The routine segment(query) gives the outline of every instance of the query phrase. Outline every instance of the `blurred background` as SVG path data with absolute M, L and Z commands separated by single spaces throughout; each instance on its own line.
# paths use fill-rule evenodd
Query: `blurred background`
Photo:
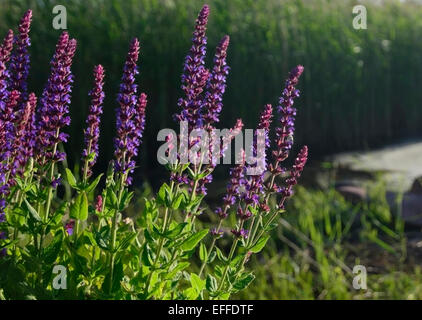
M 276 105 L 289 70 L 299 63 L 306 67 L 299 86 L 302 94 L 295 104 L 298 110 L 295 138 L 296 149 L 305 143 L 310 147 L 311 163 L 305 171 L 302 187 L 298 188 L 274 240 L 262 255 L 252 259 L 250 264 L 260 278 L 239 298 L 422 298 L 422 274 L 419 266 L 422 261 L 422 238 L 421 234 L 422 190 L 419 178 L 422 174 L 422 89 L 422 1 L 290 0 L 208 0 L 211 10 L 208 27 L 208 65 L 212 62 L 217 43 L 227 33 L 231 38 L 227 61 L 231 68 L 220 123 L 221 128 L 231 127 L 237 118 L 242 118 L 247 129 L 255 127 L 261 107 L 268 102 Z M 30 7 L 33 11 L 30 82 L 29 87 L 39 95 L 47 80 L 50 62 L 60 30 L 54 30 L 52 8 L 59 4 L 67 8 L 67 25 L 70 35 L 79 41 L 74 66 L 75 81 L 72 95 L 70 140 L 66 147 L 70 167 L 78 165 L 83 144 L 83 130 L 89 104 L 88 94 L 92 81 L 92 67 L 101 63 L 106 69 L 106 96 L 101 129 L 100 155 L 96 170 L 103 171 L 112 157 L 115 120 L 116 96 L 129 42 L 132 37 L 139 37 L 141 44 L 139 90 L 148 93 L 147 124 L 135 181 L 139 194 L 147 194 L 168 176 L 156 160 L 157 132 L 163 128 L 177 128 L 171 116 L 178 111 L 177 100 L 181 95 L 180 79 L 184 58 L 189 49 L 195 18 L 204 0 L 0 0 L 0 36 L 10 28 L 16 29 L 20 16 Z M 210 188 L 210 206 L 221 197 L 227 178 L 228 167 L 217 169 L 216 180 Z M 352 287 L 353 267 L 356 263 L 366 265 L 368 273 L 368 290 L 357 290 Z M 363 3 L 367 10 L 367 30 L 353 29 L 353 6 Z

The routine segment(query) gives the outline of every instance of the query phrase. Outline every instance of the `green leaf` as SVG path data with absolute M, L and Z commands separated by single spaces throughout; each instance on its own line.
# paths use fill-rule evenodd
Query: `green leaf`
M 65 168 L 66 178 L 67 181 L 71 187 L 76 189 L 78 188 L 77 184 L 76 179 L 73 174 L 71 170 L 67 168 Z
M 228 261 L 227 257 L 225 257 L 225 256 L 220 249 L 216 247 L 215 250 L 217 254 L 218 259 L 221 261 L 226 262 Z
M 125 192 L 122 198 L 122 200 L 120 206 L 120 210 L 123 211 L 129 204 L 134 194 L 134 192 Z
M 49 246 L 44 249 L 43 254 L 44 258 L 44 262 L 48 264 L 51 264 L 55 262 L 60 252 L 62 246 L 63 236 L 63 231 L 59 230 L 52 241 Z
M 255 278 L 255 276 L 251 273 L 250 273 L 241 277 L 240 279 L 236 280 L 233 286 L 233 288 L 240 291 L 241 290 L 245 289 Z
M 248 250 L 254 253 L 257 253 L 261 251 L 264 247 L 266 243 L 270 237 L 271 236 L 267 235 L 264 237 L 260 238 L 256 244 Z
M 194 273 L 191 273 L 190 275 L 190 279 L 191 285 L 197 292 L 199 294 L 205 288 L 206 282 L 206 281 L 201 279 L 199 276 Z
M 205 261 L 207 260 L 208 256 L 207 250 L 205 245 L 206 244 L 202 243 L 200 245 L 199 257 L 200 255 L 200 260 L 204 262 Z
M 169 187 L 165 182 L 160 188 L 157 194 L 157 202 L 160 204 L 166 204 L 166 198 L 169 188 Z
M 204 229 L 200 231 L 196 233 L 195 233 L 182 242 L 180 246 L 183 251 L 188 251 L 192 250 L 208 233 L 209 231 L 208 229 Z
M 194 288 L 189 288 L 185 290 L 184 289 L 183 293 L 186 297 L 187 300 L 196 300 L 199 294 Z
M 117 209 L 118 205 L 118 201 L 117 197 L 115 193 L 111 188 L 107 188 L 107 196 L 106 203 L 110 208 Z
M 98 176 L 97 176 L 95 180 L 85 189 L 88 194 L 92 192 L 97 186 L 100 180 L 103 175 L 102 173 Z
M 216 251 L 214 249 L 209 255 L 208 259 L 208 263 L 212 263 L 217 255 Z
M 98 246 L 103 249 L 105 250 L 109 250 L 110 232 L 109 226 L 103 226 L 100 230 L 100 231 L 95 233 L 95 240 Z
M 119 246 L 119 250 L 123 250 L 127 249 L 132 242 L 135 238 L 137 234 L 134 232 L 130 232 L 121 242 Z
M 206 288 L 209 292 L 213 292 L 217 291 L 218 286 L 216 278 L 209 274 L 208 273 L 206 280 Z
M 171 279 L 179 272 L 183 270 L 189 266 L 191 264 L 188 262 L 181 262 L 176 265 L 174 269 L 169 272 L 166 277 L 167 279 Z
M 145 245 L 142 252 L 141 259 L 141 263 L 144 265 L 149 267 L 153 265 L 153 262 L 151 256 L 151 252 L 148 246 L 146 245 Z
M 186 222 L 179 224 L 172 229 L 168 231 L 164 234 L 165 237 L 171 240 L 175 239 L 176 237 L 180 235 L 180 234 L 188 223 L 184 223 Z
M 177 210 L 179 207 L 181 203 L 184 198 L 183 194 L 180 194 L 177 198 L 173 200 L 172 205 L 172 209 Z
M 239 263 L 244 259 L 246 254 L 244 252 L 243 254 L 239 254 L 230 262 L 230 266 L 236 268 Z
M 76 219 L 80 219 L 78 220 L 85 221 L 88 217 L 88 200 L 85 192 L 80 192 L 82 193 L 79 193 L 74 202 L 71 206 L 70 209 L 70 217 Z
M 36 221 L 41 222 L 42 220 L 38 213 L 29 203 L 25 198 L 24 202 L 25 201 L 26 206 L 28 210 L 31 215 Z

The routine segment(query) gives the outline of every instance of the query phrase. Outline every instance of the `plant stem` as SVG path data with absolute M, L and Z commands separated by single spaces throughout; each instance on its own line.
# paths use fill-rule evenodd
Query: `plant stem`
M 223 274 L 221 278 L 221 281 L 218 287 L 217 291 L 220 291 L 222 288 L 224 284 L 224 281 L 233 258 L 234 253 L 240 238 L 236 237 L 233 242 L 228 258 L 228 261 L 226 266 L 223 272 Z M 240 231 L 243 227 L 244 222 L 243 220 L 240 224 L 239 229 Z
M 113 216 L 111 234 L 112 236 L 111 241 L 110 256 L 109 261 L 110 259 L 109 267 L 110 265 L 110 280 L 109 293 L 111 293 L 113 280 L 114 267 L 115 259 L 115 249 L 117 234 L 117 228 L 119 211 L 118 208 L 116 208 Z M 124 184 L 126 180 L 127 173 L 125 172 L 120 174 L 120 178 L 119 185 L 120 189 L 119 192 L 117 205 L 120 206 L 120 202 L 121 202 L 124 189 Z M 125 154 L 124 153 L 123 158 L 124 159 L 125 158 Z
M 159 245 L 156 254 L 151 270 L 151 271 L 148 276 L 145 286 L 144 293 L 147 293 L 152 276 L 152 274 L 159 260 L 160 256 L 164 243 L 165 238 L 164 237 L 160 237 Z M 162 232 L 163 234 L 167 231 L 169 211 L 169 207 L 166 207 L 165 209 L 163 223 Z M 170 193 L 174 192 L 173 191 L 174 185 L 174 181 L 172 181 L 170 185 Z

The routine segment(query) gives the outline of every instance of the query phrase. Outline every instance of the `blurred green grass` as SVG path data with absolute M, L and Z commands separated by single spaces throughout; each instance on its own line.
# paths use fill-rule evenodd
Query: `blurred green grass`
M 420 250 L 409 245 L 403 222 L 400 217 L 393 214 L 386 201 L 385 184 L 380 181 L 368 185 L 371 195 L 371 201 L 352 205 L 333 189 L 321 190 L 299 188 L 289 204 L 285 214 L 281 219 L 281 224 L 262 254 L 252 258 L 248 267 L 256 273 L 256 280 L 244 291 L 232 297 L 242 299 L 422 299 L 422 272 L 419 261 L 415 261 L 416 253 Z M 353 284 L 353 269 L 355 265 L 364 265 L 367 271 L 367 289 L 354 289 Z
M 299 110 L 296 134 L 297 145 L 308 144 L 314 157 L 330 152 L 348 149 L 371 147 L 394 139 L 420 135 L 422 128 L 420 103 L 422 99 L 422 91 L 418 88 L 422 82 L 422 5 L 412 1 L 298 0 L 208 0 L 211 10 L 208 32 L 208 62 L 211 62 L 215 46 L 225 33 L 231 36 L 228 61 L 231 68 L 222 116 L 221 127 L 231 126 L 237 117 L 242 117 L 248 129 L 254 127 L 259 110 L 264 103 L 276 103 L 288 71 L 298 63 L 305 65 L 305 72 L 300 85 L 302 96 L 296 104 Z M 9 27 L 16 29 L 19 18 L 28 7 L 34 10 L 31 55 L 30 89 L 40 94 L 49 73 L 48 63 L 52 55 L 60 31 L 52 29 L 52 8 L 57 4 L 66 5 L 68 17 L 68 32 L 78 40 L 78 49 L 73 70 L 76 76 L 71 109 L 72 120 L 70 143 L 66 146 L 71 162 L 79 160 L 83 138 L 82 130 L 89 102 L 87 94 L 92 80 L 91 71 L 94 65 L 100 63 L 106 67 L 106 90 L 105 111 L 102 126 L 100 167 L 105 167 L 113 152 L 114 116 L 115 100 L 124 59 L 130 39 L 135 36 L 141 39 L 140 74 L 138 78 L 141 90 L 149 95 L 146 129 L 140 168 L 137 172 L 138 177 L 155 178 L 161 174 L 156 161 L 156 135 L 158 128 L 175 127 L 170 115 L 177 111 L 176 101 L 180 95 L 180 75 L 185 54 L 188 50 L 195 17 L 204 1 L 190 0 L 70 0 L 66 1 L 40 0 L 1 0 L 0 5 L 0 34 L 5 34 Z M 362 3 L 368 8 L 368 30 L 354 30 L 352 26 L 352 6 Z

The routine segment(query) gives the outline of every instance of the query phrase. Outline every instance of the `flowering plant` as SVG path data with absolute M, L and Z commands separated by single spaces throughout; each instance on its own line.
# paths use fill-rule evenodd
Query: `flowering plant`
M 70 299 L 228 299 L 231 294 L 247 287 L 255 276 L 245 268 L 249 258 L 263 249 L 300 175 L 307 160 L 308 148 L 302 147 L 290 171 L 282 166 L 292 147 L 296 110 L 292 105 L 299 92 L 296 87 L 304 68 L 298 65 L 290 72 L 279 101 L 275 145 L 271 161 L 263 154 L 256 163 L 249 163 L 247 153 L 256 158 L 262 151 L 258 145 L 261 139 L 267 148 L 272 147 L 269 135 L 274 110 L 270 104 L 264 106 L 249 150 L 240 150 L 238 163 L 231 169 L 229 184 L 221 206 L 214 209 L 219 223 L 211 228 L 200 228 L 197 217 L 204 211 L 204 198 L 219 158 L 223 156 L 233 138 L 241 133 L 244 124 L 238 119 L 219 152 L 205 153 L 194 147 L 203 147 L 203 140 L 191 134 L 203 129 L 215 141 L 222 138 L 214 135 L 215 125 L 219 120 L 229 67 L 226 63 L 229 37 L 224 35 L 216 50 L 213 69 L 205 68 L 206 35 L 209 7 L 205 4 L 197 18 L 191 48 L 185 60 L 182 78 L 183 97 L 178 100 L 179 111 L 174 120 L 188 124 L 185 133 L 166 135 L 166 155 L 172 155 L 172 160 L 166 163 L 171 179 L 161 186 L 155 197 L 145 199 L 143 211 L 133 219 L 124 216 L 134 194 L 130 188 L 145 125 L 147 96 L 139 90 L 136 80 L 140 43 L 136 38 L 131 41 L 117 98 L 115 152 L 106 174 L 94 175 L 93 170 L 99 151 L 98 145 L 104 92 L 105 69 L 100 65 L 94 66 L 91 102 L 84 132 L 85 146 L 82 152 L 81 172 L 73 172 L 64 166 L 65 153 L 62 146 L 69 138 L 63 130 L 70 124 L 69 110 L 73 80 L 71 67 L 77 43 L 66 31 L 60 35 L 51 64 L 51 74 L 39 100 L 33 93 L 28 93 L 27 80 L 29 69 L 29 33 L 32 16 L 30 9 L 22 18 L 17 37 L 10 29 L 0 48 L 0 229 L 1 269 L 9 271 L 0 273 L 0 294 L 2 298 Z M 198 161 L 185 162 L 182 150 L 186 133 L 188 146 L 197 157 Z M 70 200 L 61 197 L 60 186 L 64 183 L 69 185 L 73 194 Z M 232 238 L 230 250 L 219 245 L 219 239 L 224 236 Z M 225 231 L 228 215 L 236 215 L 237 223 Z M 261 167 L 258 174 L 250 175 L 248 170 Z M 58 274 L 57 267 L 64 267 L 65 276 Z M 100 189 L 101 179 L 106 180 Z

